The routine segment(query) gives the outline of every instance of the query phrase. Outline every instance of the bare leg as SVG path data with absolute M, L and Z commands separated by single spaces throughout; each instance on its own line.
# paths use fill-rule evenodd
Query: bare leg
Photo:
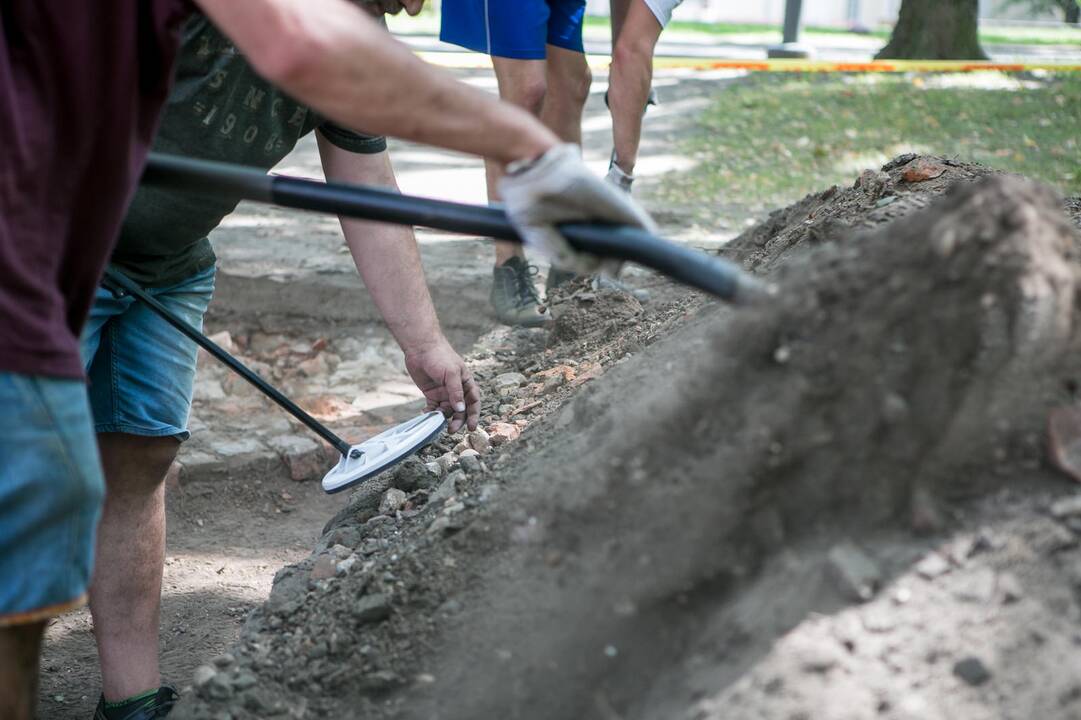
M 614 44 L 612 62 L 610 71 L 608 100 L 613 122 L 613 140 L 618 166 L 628 175 L 632 174 L 637 160 L 641 136 L 642 115 L 648 99 L 652 80 L 652 66 L 654 50 L 662 29 L 660 24 L 643 0 L 630 0 L 630 4 L 622 21 L 617 39 Z
M 610 0 L 611 42 L 613 49 L 618 39 L 630 5 L 635 0 Z
M 545 70 L 546 60 L 527 60 L 493 57 L 492 59 L 501 99 L 524 108 L 539 118 L 544 101 L 546 90 Z M 500 198 L 498 192 L 498 182 L 502 174 L 502 169 L 499 163 L 485 162 L 488 197 L 490 202 L 498 202 Z M 513 256 L 525 256 L 521 246 L 515 243 L 495 241 L 496 265 L 501 265 Z
M 106 481 L 106 495 L 97 540 L 96 564 L 90 590 L 90 604 L 100 661 L 104 696 L 107 701 L 116 702 L 160 686 L 159 664 L 159 624 L 165 537 L 164 478 L 180 444 L 172 437 L 155 438 L 118 433 L 101 433 L 98 438 Z
M 0 717 L 12 720 L 34 720 L 38 687 L 40 651 L 45 622 L 36 622 L 29 624 L 0 628 L 0 694 Z
M 543 122 L 564 141 L 580 145 L 582 138 L 582 118 L 584 106 L 588 98 L 592 77 L 584 54 L 550 45 L 548 45 L 546 74 L 547 78 L 547 89 L 540 118 Z

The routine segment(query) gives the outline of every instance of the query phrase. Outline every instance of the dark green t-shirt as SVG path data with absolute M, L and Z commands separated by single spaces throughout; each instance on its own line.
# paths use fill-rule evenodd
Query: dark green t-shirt
M 153 147 L 154 151 L 270 169 L 286 156 L 302 137 L 317 127 L 331 143 L 353 153 L 377 153 L 386 149 L 386 139 L 353 133 L 323 120 L 307 107 L 299 104 L 261 78 L 232 45 L 204 16 L 196 15 L 185 25 L 175 84 L 164 111 Z M 216 258 L 206 236 L 235 208 L 238 199 L 176 192 L 140 186 L 128 211 L 112 260 L 113 265 L 146 287 L 168 287 L 213 266 Z

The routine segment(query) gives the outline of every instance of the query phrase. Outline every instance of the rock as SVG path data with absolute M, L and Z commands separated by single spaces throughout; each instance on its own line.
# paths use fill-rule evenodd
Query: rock
M 371 692 L 382 692 L 387 690 L 402 683 L 403 679 L 397 674 L 392 671 L 386 670 L 382 670 L 364 675 L 360 680 L 360 687 L 364 690 Z
M 331 547 L 331 552 L 339 559 L 344 559 L 353 554 L 352 548 L 340 544 L 336 544 Z
M 445 534 L 449 534 L 458 531 L 464 527 L 464 521 L 459 518 L 452 515 L 441 515 L 434 520 L 428 527 L 427 532 L 432 535 Z
M 1053 517 L 1060 519 L 1072 517 L 1081 516 L 1081 495 L 1075 495 L 1071 497 L 1061 499 L 1053 503 L 1050 507 L 1050 511 Z
M 917 183 L 936 178 L 942 175 L 946 170 L 945 166 L 927 158 L 920 157 L 908 164 L 901 176 L 905 182 L 912 183 Z
M 997 585 L 997 579 L 993 570 L 989 568 L 978 568 L 970 572 L 966 572 L 958 581 L 958 586 L 953 593 L 955 597 L 963 602 L 976 603 L 987 603 L 994 599 Z
M 219 668 L 224 668 L 232 665 L 235 661 L 235 657 L 229 653 L 222 653 L 212 659 L 213 665 Z
M 440 463 L 433 461 L 424 464 L 425 469 L 433 476 L 436 478 L 440 478 L 444 473 L 444 468 Z
M 236 354 L 237 347 L 229 331 L 223 330 L 208 336 L 209 339 L 230 354 Z
M 491 424 L 489 427 L 490 432 L 489 437 L 490 443 L 494 448 L 517 439 L 520 435 L 520 431 L 516 425 L 509 423 L 500 422 Z
M 232 685 L 236 690 L 241 691 L 245 690 L 256 685 L 258 681 L 256 677 L 252 672 L 242 671 L 232 680 Z
M 932 580 L 950 571 L 950 565 L 947 560 L 937 553 L 931 552 L 920 561 L 915 567 L 917 574 L 928 580 Z
M 448 474 L 436 489 L 429 497 L 429 503 L 444 502 L 456 494 L 458 481 L 466 478 L 463 472 L 459 470 Z
M 881 582 L 881 573 L 876 563 L 859 548 L 850 542 L 844 542 L 833 547 L 828 554 L 827 563 L 827 570 L 841 595 L 853 601 L 866 601 L 871 599 L 879 589 Z
M 453 447 L 452 452 L 460 456 L 464 452 L 467 450 L 472 450 L 471 446 L 465 438 L 458 443 Z
M 471 449 L 463 451 L 459 458 L 459 462 L 463 470 L 470 474 L 480 473 L 483 467 L 478 451 Z
M 908 416 L 909 410 L 908 404 L 904 397 L 896 393 L 891 392 L 886 394 L 883 400 L 882 411 L 883 420 L 888 424 L 892 425 L 900 422 Z
M 292 568 L 283 568 L 275 577 L 270 595 L 267 601 L 266 606 L 269 613 L 283 617 L 287 617 L 293 614 L 302 604 L 306 595 L 309 578 L 307 574 Z
M 354 553 L 336 564 L 336 571 L 338 575 L 346 575 L 349 573 L 359 560 L 358 555 Z
M 525 383 L 527 379 L 523 374 L 515 372 L 507 372 L 496 376 L 492 382 L 492 385 L 498 394 L 502 390 L 518 388 Z
M 391 613 L 391 605 L 389 597 L 384 593 L 362 596 L 353 606 L 352 615 L 357 624 L 365 624 L 378 622 L 387 618 Z
M 311 438 L 299 435 L 287 434 L 274 437 L 269 440 L 268 444 L 278 455 L 289 470 L 291 479 L 295 481 L 306 481 L 320 478 L 324 475 L 327 468 L 327 463 L 320 444 Z
M 226 700 L 232 697 L 234 692 L 233 687 L 228 677 L 223 672 L 215 672 L 213 676 L 209 677 L 200 689 L 201 694 L 210 699 L 215 700 Z
M 303 375 L 307 377 L 321 377 L 329 374 L 330 370 L 329 366 L 323 354 L 318 354 L 313 357 L 296 364 L 296 369 Z
M 481 455 L 485 455 L 491 450 L 491 445 L 488 433 L 483 428 L 479 428 L 467 434 L 467 440 L 471 448 Z
M 417 456 L 411 456 L 403 461 L 395 468 L 393 479 L 390 485 L 408 492 L 421 488 L 429 488 L 433 483 L 434 478 L 432 473 L 422 461 Z
M 445 474 L 452 470 L 457 466 L 459 459 L 457 454 L 452 452 L 447 452 L 437 458 L 435 462 L 439 464 Z
M 404 491 L 396 488 L 390 488 L 384 492 L 379 505 L 378 511 L 380 514 L 393 515 L 398 511 L 406 504 L 408 497 Z
M 479 488 L 478 500 L 482 503 L 488 503 L 500 492 L 500 486 L 495 483 L 487 483 Z
M 991 672 L 980 659 L 974 656 L 969 656 L 957 662 L 953 667 L 953 673 L 962 680 L 968 684 L 974 686 L 978 686 L 987 682 L 991 677 Z
M 327 554 L 319 556 L 309 574 L 309 579 L 314 581 L 327 579 L 335 577 L 337 573 L 337 560 L 333 555 Z
M 1018 601 L 1023 598 L 1024 594 L 1023 588 L 1019 579 L 1013 573 L 1007 572 L 1002 572 L 997 579 L 997 589 L 1004 604 L 1010 604 Z
M 194 670 L 193 677 L 193 684 L 196 689 L 201 689 L 217 674 L 217 670 L 213 667 L 209 665 L 201 665 Z

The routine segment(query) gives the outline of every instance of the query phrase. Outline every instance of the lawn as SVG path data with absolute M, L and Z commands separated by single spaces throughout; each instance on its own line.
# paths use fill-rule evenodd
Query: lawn
M 796 76 L 759 73 L 719 90 L 714 104 L 701 115 L 698 131 L 684 140 L 681 151 L 698 162 L 696 169 L 673 178 L 656 191 L 658 198 L 682 207 L 700 207 L 705 214 L 722 204 L 730 218 L 749 217 L 797 200 L 806 193 L 850 182 L 861 169 L 876 168 L 897 154 L 909 151 L 940 154 L 1021 173 L 1046 181 L 1068 195 L 1081 195 L 1081 139 L 1077 131 L 1081 110 L 1081 78 L 1075 75 L 1016 76 L 997 73 L 915 75 L 858 75 Z

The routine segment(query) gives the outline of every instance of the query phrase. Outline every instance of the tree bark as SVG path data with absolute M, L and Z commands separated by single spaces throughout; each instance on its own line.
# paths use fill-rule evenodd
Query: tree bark
M 1065 22 L 1073 24 L 1081 24 L 1081 5 L 1072 0 L 1065 5 Z
M 877 59 L 962 59 L 983 60 L 988 58 L 980 46 L 978 36 L 978 0 L 902 0 L 899 17 L 887 45 L 876 55 Z

